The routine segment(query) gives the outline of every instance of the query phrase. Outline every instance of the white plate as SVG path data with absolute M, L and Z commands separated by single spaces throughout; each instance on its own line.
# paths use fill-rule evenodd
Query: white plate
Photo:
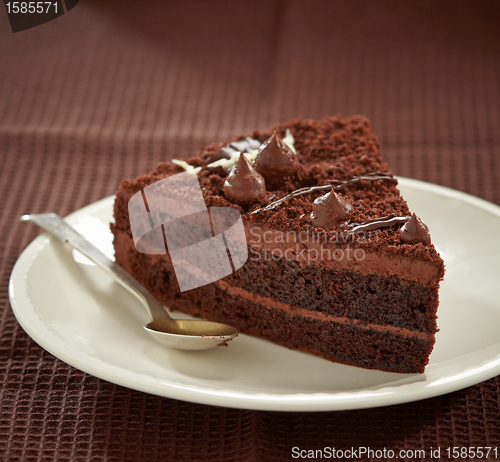
M 11 275 L 9 291 L 13 311 L 25 331 L 39 344 L 55 356 L 77 368 L 108 381 L 134 389 L 171 398 L 212 405 L 263 410 L 296 411 L 344 410 L 388 405 L 412 401 L 448 393 L 488 379 L 500 373 L 500 238 L 500 207 L 457 191 L 409 179 L 400 179 L 400 190 L 412 209 L 428 224 L 434 242 L 446 263 L 446 275 L 440 291 L 439 326 L 435 347 L 425 374 L 396 374 L 335 364 L 310 354 L 290 350 L 261 339 L 241 335 L 227 346 L 201 352 L 186 352 L 169 349 L 154 341 L 142 328 L 148 319 L 146 312 L 133 297 L 77 252 L 44 234 L 36 238 L 21 255 Z M 107 197 L 68 216 L 67 220 L 110 256 L 113 252 L 108 224 L 112 218 L 113 197 Z

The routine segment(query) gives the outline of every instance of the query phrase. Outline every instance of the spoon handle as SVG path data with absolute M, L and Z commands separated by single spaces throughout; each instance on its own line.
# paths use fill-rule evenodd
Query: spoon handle
M 152 320 L 156 319 L 165 318 L 170 319 L 163 305 L 143 286 L 134 278 L 121 267 L 112 261 L 104 254 L 68 224 L 59 215 L 52 213 L 38 214 L 24 215 L 20 217 L 21 221 L 28 221 L 33 223 L 44 229 L 62 241 L 68 244 L 79 251 L 116 280 L 121 285 L 142 301 L 147 307 Z

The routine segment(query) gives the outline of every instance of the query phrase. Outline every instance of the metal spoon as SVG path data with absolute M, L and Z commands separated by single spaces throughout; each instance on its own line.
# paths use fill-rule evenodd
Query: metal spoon
M 223 324 L 201 320 L 174 320 L 168 314 L 164 306 L 142 285 L 121 267 L 112 261 L 63 220 L 60 216 L 53 213 L 39 214 L 23 215 L 20 221 L 29 221 L 36 224 L 79 251 L 116 280 L 120 284 L 144 303 L 148 310 L 152 321 L 144 327 L 147 332 L 158 341 L 170 347 L 185 350 L 200 350 L 209 349 L 227 342 L 238 335 L 238 331 L 234 328 Z

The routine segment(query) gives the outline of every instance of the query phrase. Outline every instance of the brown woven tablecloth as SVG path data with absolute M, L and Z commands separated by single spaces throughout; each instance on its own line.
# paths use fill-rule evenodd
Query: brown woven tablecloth
M 190 156 L 206 144 L 293 118 L 359 113 L 368 116 L 381 142 L 386 159 L 396 174 L 448 186 L 500 204 L 500 3 L 496 1 L 233 1 L 84 1 L 54 21 L 13 34 L 5 11 L 0 13 L 0 460 L 138 460 L 267 461 L 291 459 L 293 446 L 314 450 L 325 446 L 418 449 L 455 446 L 498 446 L 500 452 L 500 382 L 498 377 L 448 395 L 409 404 L 365 410 L 317 413 L 281 413 L 219 408 L 157 397 L 114 385 L 70 367 L 36 345 L 17 324 L 8 301 L 8 280 L 16 259 L 39 231 L 17 221 L 20 214 L 51 211 L 64 215 L 115 192 L 121 179 L 149 171 L 161 160 Z

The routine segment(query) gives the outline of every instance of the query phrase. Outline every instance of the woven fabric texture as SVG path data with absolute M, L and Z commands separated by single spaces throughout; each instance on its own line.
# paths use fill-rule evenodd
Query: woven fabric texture
M 0 12 L 0 317 L 0 460 L 121 461 L 146 460 L 275 461 L 291 459 L 292 446 L 307 448 L 366 446 L 396 450 L 456 446 L 500 446 L 500 381 L 497 377 L 464 390 L 428 400 L 384 408 L 326 413 L 281 413 L 219 408 L 162 398 L 123 388 L 83 373 L 53 357 L 30 339 L 16 322 L 8 301 L 8 281 L 15 261 L 39 231 L 17 221 L 21 214 L 52 211 L 65 215 L 114 192 L 122 179 L 150 171 L 159 161 L 190 156 L 205 145 L 293 118 L 319 118 L 336 113 L 368 115 L 389 164 L 396 174 L 449 186 L 500 205 L 500 3 L 493 1 L 336 1 L 262 0 L 243 2 L 188 0 L 182 2 L 82 0 L 69 13 L 35 28 L 12 34 L 6 13 Z

